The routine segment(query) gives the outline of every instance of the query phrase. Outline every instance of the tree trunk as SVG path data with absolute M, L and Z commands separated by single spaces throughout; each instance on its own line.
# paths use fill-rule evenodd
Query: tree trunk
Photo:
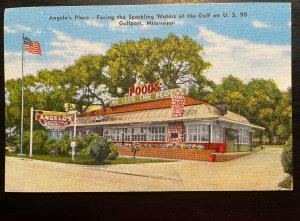
M 263 137 L 263 131 L 261 131 L 260 134 L 260 146 L 264 144 Z
M 271 132 L 268 133 L 269 137 L 268 135 L 269 139 L 269 144 L 272 145 L 273 143 L 273 134 L 272 136 Z

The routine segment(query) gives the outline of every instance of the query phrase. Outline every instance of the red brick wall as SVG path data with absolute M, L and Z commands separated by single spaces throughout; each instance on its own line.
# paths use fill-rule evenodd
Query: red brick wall
M 215 153 L 215 151 L 213 150 L 197 150 L 189 149 L 191 150 L 183 149 L 177 149 L 157 148 L 141 148 L 136 154 L 136 156 L 145 157 L 163 158 L 170 159 L 196 160 L 203 161 L 209 161 L 209 155 Z M 213 161 L 217 162 L 221 162 L 231 160 L 250 154 L 251 153 L 244 153 L 228 154 L 224 153 L 226 154 L 216 154 L 215 160 Z M 117 152 L 118 150 L 119 155 L 126 156 L 133 156 L 133 154 L 130 147 L 117 147 Z
M 193 150 L 177 149 L 157 148 L 141 148 L 141 150 L 136 153 L 136 156 L 145 157 L 165 158 L 172 159 L 177 159 L 194 160 L 209 161 L 209 154 L 213 153 L 215 151 L 211 150 Z M 133 153 L 131 152 L 131 148 L 127 147 L 117 147 L 117 150 L 120 155 L 127 156 L 133 156 Z

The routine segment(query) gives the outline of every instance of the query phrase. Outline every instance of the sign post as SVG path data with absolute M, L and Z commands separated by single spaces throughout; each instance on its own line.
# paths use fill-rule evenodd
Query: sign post
M 31 112 L 30 117 L 31 115 L 30 124 L 30 157 L 32 157 L 33 134 L 33 125 L 34 111 L 39 112 L 43 112 L 40 114 L 35 114 L 35 120 L 38 120 L 41 125 L 46 129 L 51 130 L 63 130 L 67 126 L 73 121 L 73 118 L 71 117 L 65 112 L 48 111 L 42 110 L 34 110 L 32 106 L 31 108 Z
M 76 142 L 75 141 L 71 141 L 72 153 L 72 161 L 74 161 L 75 152 Z

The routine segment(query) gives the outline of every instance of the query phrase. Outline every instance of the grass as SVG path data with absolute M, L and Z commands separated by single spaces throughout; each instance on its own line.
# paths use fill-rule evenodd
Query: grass
M 260 151 L 264 149 L 271 148 L 284 148 L 284 145 L 263 145 L 255 147 L 252 148 L 252 152 L 256 152 Z
M 64 163 L 72 164 L 91 165 L 105 165 L 126 164 L 146 163 L 150 163 L 170 162 L 170 160 L 142 159 L 137 159 L 125 157 L 119 157 L 118 156 L 116 160 L 105 160 L 102 162 L 95 162 L 94 160 L 81 157 L 75 157 L 74 163 L 72 160 L 71 156 L 48 155 L 37 154 L 33 154 L 32 158 L 30 158 L 28 154 L 25 154 L 27 155 L 20 157 L 23 158 L 39 160 L 48 161 Z M 17 152 L 6 152 L 6 156 L 19 157 Z
M 284 148 L 284 145 L 262 145 L 264 149 L 265 148 Z

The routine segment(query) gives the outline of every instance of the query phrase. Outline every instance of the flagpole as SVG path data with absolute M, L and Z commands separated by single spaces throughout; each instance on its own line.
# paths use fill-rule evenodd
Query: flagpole
M 21 141 L 20 146 L 20 154 L 18 155 L 24 155 L 23 152 L 23 122 L 24 118 L 23 120 L 24 110 L 24 76 L 23 72 L 24 58 L 24 33 L 22 33 L 22 98 L 20 99 L 22 99 L 21 103 L 22 101 L 21 108 L 21 136 L 20 143 Z
M 30 159 L 32 156 L 32 152 L 33 138 L 33 114 L 34 110 L 32 106 L 31 108 L 30 121 Z

